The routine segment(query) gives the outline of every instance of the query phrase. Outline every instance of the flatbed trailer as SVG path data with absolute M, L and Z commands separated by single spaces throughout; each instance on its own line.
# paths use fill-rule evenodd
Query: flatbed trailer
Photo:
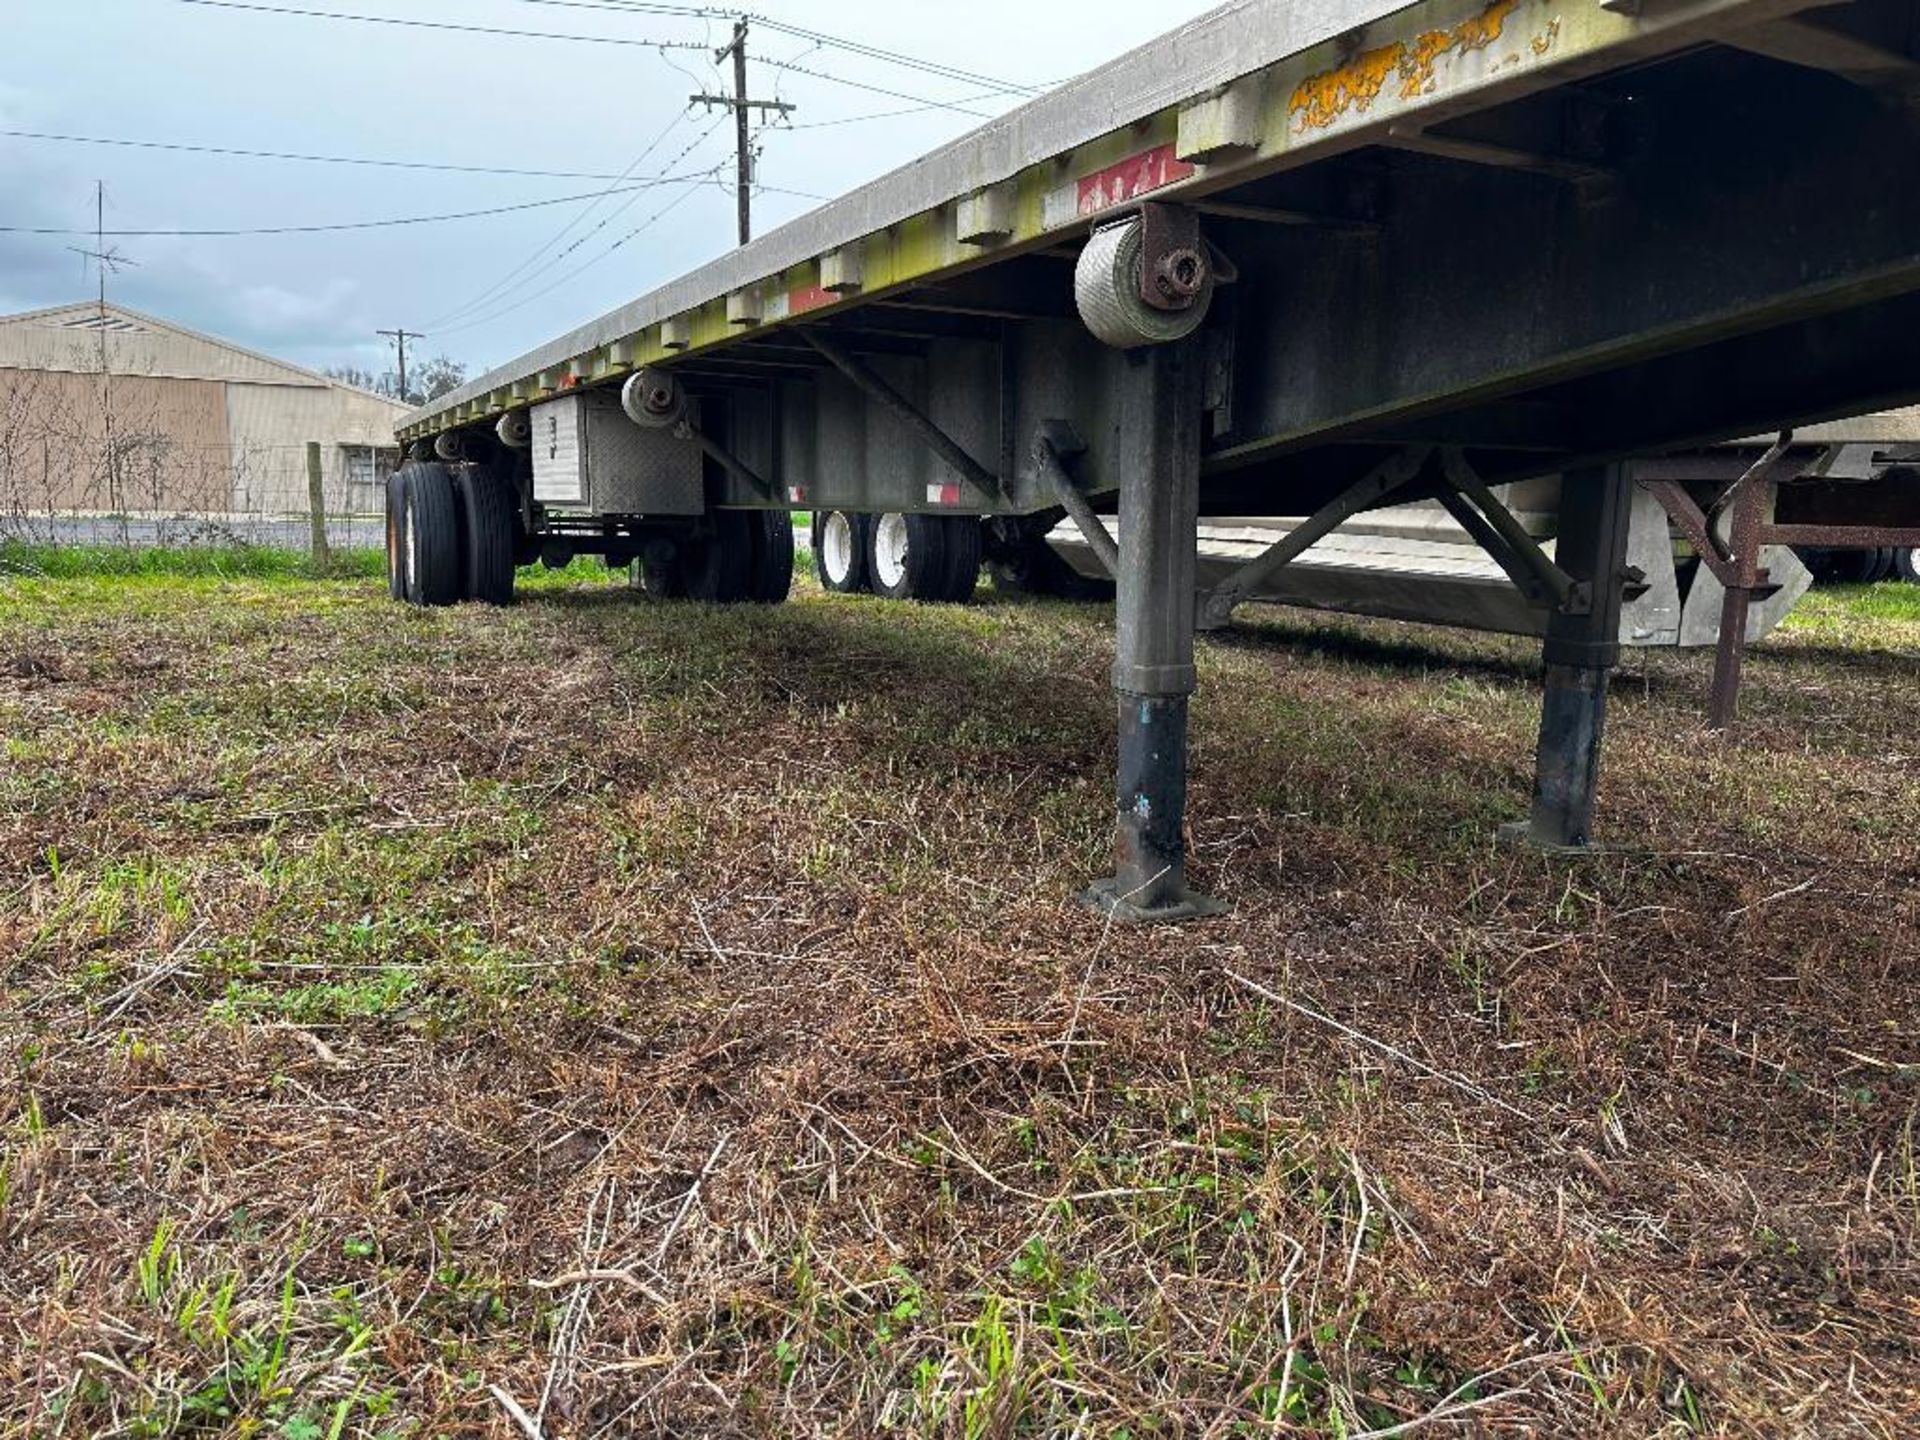
M 1044 531 L 1064 510 L 1117 576 L 1117 870 L 1092 897 L 1125 918 L 1182 918 L 1208 908 L 1185 884 L 1183 826 L 1200 516 L 1306 515 L 1305 524 L 1205 598 L 1217 610 L 1309 538 L 1384 502 L 1439 500 L 1544 615 L 1545 695 L 1529 841 L 1560 850 L 1586 846 L 1622 601 L 1645 581 L 1626 562 L 1633 459 L 1920 399 L 1920 195 L 1916 0 L 1418 0 L 1237 0 L 479 379 L 405 418 L 409 460 L 390 487 L 394 593 L 421 602 L 510 594 L 513 563 L 589 550 L 643 563 L 651 590 L 717 600 L 778 599 L 795 509 L 899 513 L 894 560 L 909 594 L 951 594 L 965 565 L 962 516 Z M 1551 558 L 1498 500 L 1495 486 L 1560 475 Z M 1117 547 L 1095 512 L 1118 511 Z

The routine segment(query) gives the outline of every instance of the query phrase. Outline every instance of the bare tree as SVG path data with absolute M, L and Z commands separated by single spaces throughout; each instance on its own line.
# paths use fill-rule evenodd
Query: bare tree
M 329 367 L 322 372 L 331 380 L 417 406 L 439 398 L 465 383 L 468 371 L 465 364 L 442 354 L 426 361 L 409 374 L 406 392 L 402 394 L 397 374 L 392 368 L 378 373 L 351 364 Z

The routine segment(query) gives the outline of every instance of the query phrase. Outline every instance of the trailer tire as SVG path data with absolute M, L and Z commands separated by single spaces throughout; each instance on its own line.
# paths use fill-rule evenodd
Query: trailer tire
M 454 471 L 454 483 L 462 521 L 460 526 L 462 593 L 465 599 L 498 606 L 510 604 L 513 598 L 518 530 L 517 498 L 512 484 L 480 465 L 464 465 Z
M 871 588 L 867 533 L 873 517 L 855 512 L 835 510 L 812 512 L 810 533 L 816 573 L 823 588 L 834 593 L 857 593 Z
M 976 591 L 983 560 L 983 524 L 971 516 L 928 517 L 942 523 L 947 533 L 948 564 L 946 581 L 941 599 L 949 603 L 968 603 Z
M 681 543 L 678 562 L 688 598 L 718 604 L 737 603 L 747 598 L 752 590 L 756 547 L 753 534 L 755 516 L 739 510 L 722 510 L 713 514 L 711 535 Z
M 1865 579 L 1867 583 L 1877 583 L 1886 579 L 1893 570 L 1895 562 L 1894 551 L 1888 547 L 1880 547 L 1868 551 L 1866 555 Z
M 404 548 L 405 594 L 408 602 L 417 606 L 441 606 L 455 604 L 462 592 L 460 516 L 449 468 L 440 462 L 412 462 L 400 471 L 404 494 Z
M 752 537 L 754 542 L 751 590 L 750 597 L 755 602 L 769 604 L 782 603 L 788 599 L 793 579 L 795 549 L 792 519 L 787 512 L 770 510 L 753 513 Z
M 1900 579 L 1912 584 L 1920 584 L 1920 548 L 1904 547 L 1896 550 L 1895 563 L 1895 570 Z
M 892 599 L 915 599 L 919 601 L 944 601 L 951 598 L 954 581 L 952 515 L 901 515 L 897 510 L 869 516 L 866 528 L 866 572 L 876 594 Z
M 385 543 L 389 598 L 398 602 L 406 600 L 406 579 L 404 565 L 406 546 L 404 529 L 406 508 L 404 473 L 397 470 L 388 476 L 386 489 Z

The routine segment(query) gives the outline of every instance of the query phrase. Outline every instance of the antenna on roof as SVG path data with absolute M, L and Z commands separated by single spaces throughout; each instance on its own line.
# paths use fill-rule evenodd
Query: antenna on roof
M 121 501 L 116 450 L 113 432 L 113 417 L 107 331 L 106 292 L 108 275 L 139 263 L 119 253 L 118 247 L 107 247 L 104 236 L 104 182 L 96 180 L 96 246 L 91 251 L 80 247 L 66 247 L 95 264 L 98 274 L 98 305 L 96 322 L 103 422 L 104 468 L 111 507 L 115 513 L 125 515 Z
M 107 277 L 110 273 L 117 275 L 122 268 L 137 266 L 138 262 L 122 254 L 117 247 L 107 247 L 104 238 L 104 183 L 96 180 L 96 246 L 92 250 L 72 246 L 66 247 L 86 260 L 94 262 L 98 272 L 98 318 L 103 336 L 106 322 L 105 310 Z

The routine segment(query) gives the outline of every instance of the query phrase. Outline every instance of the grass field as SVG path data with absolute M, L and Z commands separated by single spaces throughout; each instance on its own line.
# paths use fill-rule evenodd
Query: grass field
M 512 610 L 402 611 L 371 578 L 323 581 L 259 572 L 0 580 L 0 1436 L 1081 1436 L 1390 1435 L 1572 1435 L 1907 1436 L 1920 1427 L 1920 898 L 1919 590 L 1821 594 L 1753 657 L 1737 739 L 1701 732 L 1706 656 L 1632 654 L 1618 679 L 1599 830 L 1612 849 L 1574 863 L 1494 847 L 1495 826 L 1524 812 L 1537 702 L 1533 645 L 1273 610 L 1202 646 L 1192 799 L 1193 879 L 1234 911 L 1185 929 L 1111 930 L 1072 899 L 1107 861 L 1112 739 L 1109 613 L 1034 603 L 925 608 L 801 593 L 777 610 L 646 604 L 584 567 L 532 583 Z

